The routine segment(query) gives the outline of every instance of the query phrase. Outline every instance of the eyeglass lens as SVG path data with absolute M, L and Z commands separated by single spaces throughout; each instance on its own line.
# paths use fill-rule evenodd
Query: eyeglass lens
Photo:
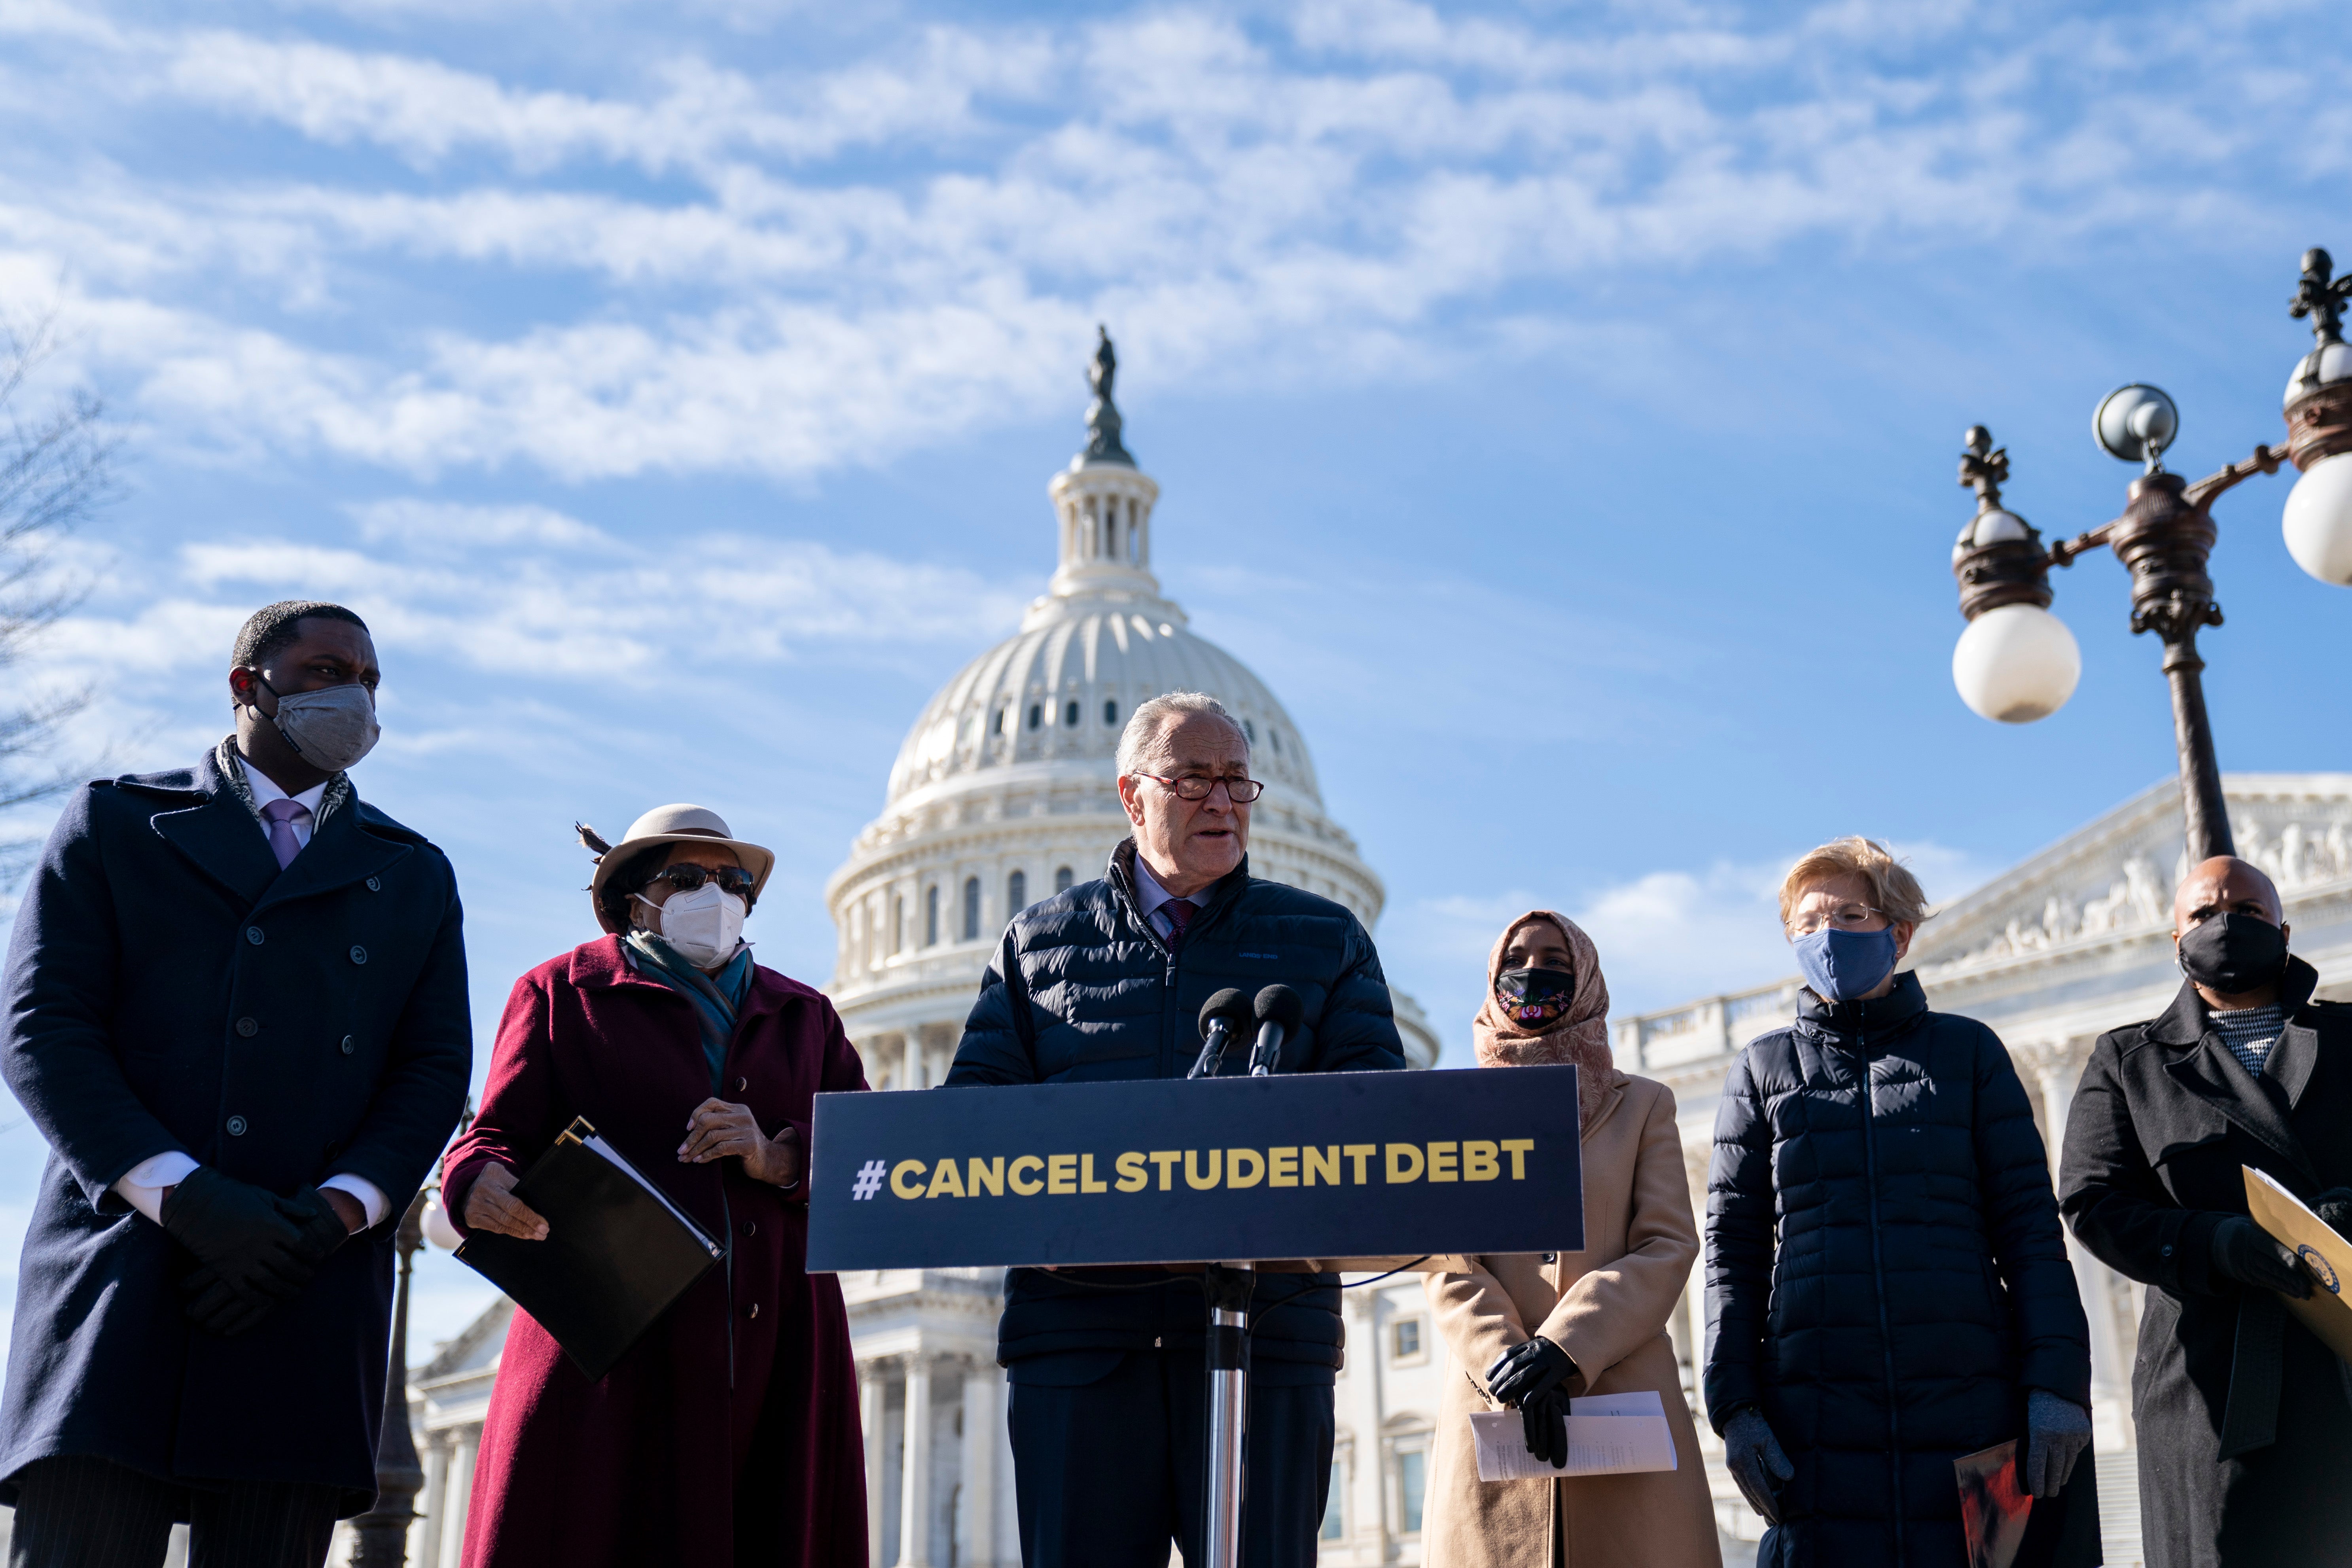
M 689 892 L 700 888 L 709 880 L 715 880 L 723 890 L 732 893 L 746 893 L 753 882 L 750 873 L 740 868 L 729 867 L 713 869 L 688 863 L 665 868 L 659 875 L 660 879 L 667 881 L 678 891 Z
M 1226 785 L 1229 797 L 1235 804 L 1248 804 L 1259 797 L 1265 786 L 1261 782 L 1244 778 L 1214 779 L 1189 775 L 1170 781 L 1174 791 L 1180 798 L 1189 801 L 1204 800 L 1218 783 Z

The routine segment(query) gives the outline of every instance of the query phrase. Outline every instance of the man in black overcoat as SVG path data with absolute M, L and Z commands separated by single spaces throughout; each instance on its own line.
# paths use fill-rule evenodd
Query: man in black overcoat
M 1118 748 L 1118 789 L 1135 834 L 1114 849 L 1104 879 L 1076 886 L 1014 916 L 985 977 L 946 1080 L 949 1087 L 1183 1078 L 1201 1048 L 1198 1012 L 1216 990 L 1285 982 L 1299 993 L 1305 1016 L 1281 1046 L 1276 1071 L 1401 1069 L 1404 1056 L 1377 953 L 1364 927 L 1344 906 L 1296 888 L 1252 878 L 1245 854 L 1250 809 L 1263 787 L 1250 776 L 1250 738 L 1218 702 L 1198 693 L 1170 693 L 1137 706 Z M 1198 1270 L 1018 1268 L 1009 1271 L 997 1354 L 1011 1381 L 1009 1421 L 1023 1559 L 1026 1568 L 1163 1568 L 1174 1539 L 1189 1563 L 1200 1561 L 1203 1490 L 1206 1309 Z M 1335 1433 L 1334 1384 L 1343 1342 L 1337 1275 L 1266 1271 L 1253 1282 L 1241 1554 L 1246 1568 L 1309 1568 L 1327 1503 Z M 1234 1047 L 1221 1070 L 1245 1073 L 1248 1047 Z
M 360 800 L 345 773 L 375 742 L 376 653 L 360 617 L 337 605 L 290 601 L 257 612 L 238 637 L 229 679 L 236 731 L 190 769 L 97 782 L 70 797 L 16 918 L 0 1002 L 0 1070 L 51 1147 L 25 1246 L 0 1422 L 0 1500 L 16 1505 L 10 1564 L 155 1568 L 174 1520 L 191 1521 L 194 1564 L 317 1568 L 337 1520 L 371 1507 L 387 1366 L 395 1226 L 460 1115 L 470 1070 L 470 1031 L 459 905 L 450 865 L 430 843 Z
M 2074 1101 L 2063 1152 L 2062 1205 L 2079 1239 L 2101 1260 L 2148 1287 L 2133 1378 L 2143 1534 L 2149 1568 L 2301 1568 L 2352 1557 L 2352 1371 L 2286 1310 L 2282 1298 L 2308 1296 L 2315 1278 L 2250 1218 L 2242 1166 L 2269 1173 L 2341 1231 L 2352 1231 L 2352 1006 L 2313 1000 L 2316 972 L 2290 954 L 2278 891 L 2256 866 L 2222 857 L 2195 867 L 2176 895 L 2174 937 L 2186 982 L 2162 1016 L 2100 1037 Z

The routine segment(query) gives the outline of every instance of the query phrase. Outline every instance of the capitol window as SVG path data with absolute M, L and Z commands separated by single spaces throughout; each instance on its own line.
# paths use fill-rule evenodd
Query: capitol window
M 889 942 L 889 953 L 895 957 L 901 952 L 905 928 L 905 914 L 903 895 L 893 898 Z
M 940 889 L 936 884 L 926 889 L 926 925 L 925 946 L 938 945 L 940 937 Z
M 1044 709 L 1041 704 L 1031 704 L 1028 714 L 1028 728 L 1034 731 L 1042 727 Z
M 1081 711 L 1080 703 L 1075 700 L 1070 700 L 1066 705 L 1064 721 L 1066 727 L 1076 728 L 1079 723 Z
M 1416 1317 L 1401 1320 L 1392 1325 L 1392 1360 L 1402 1363 L 1420 1358 L 1423 1351 L 1423 1321 Z
M 1118 705 L 1115 700 L 1104 701 L 1104 721 L 1106 725 L 1116 725 L 1118 721 Z
M 1058 893 L 1069 890 L 1074 884 L 1074 869 L 1066 865 L 1056 868 L 1055 875 L 1055 891 Z
M 980 931 L 982 889 L 980 880 L 976 876 L 966 879 L 963 889 L 962 941 L 978 941 Z
M 1025 872 L 1016 869 L 1010 873 L 1007 885 L 1008 897 L 1007 903 L 1008 911 L 1017 913 L 1028 906 Z

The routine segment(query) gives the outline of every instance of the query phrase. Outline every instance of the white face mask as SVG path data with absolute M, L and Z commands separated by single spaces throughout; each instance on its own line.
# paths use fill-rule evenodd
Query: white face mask
M 747 912 L 746 901 L 739 895 L 725 892 L 713 881 L 689 892 L 674 892 L 666 902 L 656 906 L 641 895 L 634 895 L 655 911 L 655 930 L 688 962 L 707 972 L 731 959 L 740 942 L 740 932 Z

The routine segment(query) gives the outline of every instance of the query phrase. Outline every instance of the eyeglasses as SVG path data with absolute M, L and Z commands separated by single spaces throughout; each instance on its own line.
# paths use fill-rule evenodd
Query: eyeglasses
M 1785 924 L 1791 936 L 1804 936 L 1813 934 L 1827 925 L 1842 930 L 1858 931 L 1871 929 L 1874 919 L 1885 920 L 1884 911 L 1856 903 L 1837 906 L 1830 910 L 1801 913 Z
M 667 882 L 677 892 L 692 892 L 712 880 L 726 893 L 750 897 L 755 883 L 752 874 L 739 867 L 707 868 L 694 863 L 684 863 L 666 868 L 650 878 L 649 882 Z
M 1136 776 L 1150 778 L 1165 784 L 1181 799 L 1190 802 L 1203 801 L 1218 784 L 1225 785 L 1230 800 L 1236 805 L 1248 805 L 1262 795 L 1265 786 L 1263 783 L 1244 777 L 1228 778 L 1213 778 L 1197 775 L 1172 777 L 1139 773 Z

